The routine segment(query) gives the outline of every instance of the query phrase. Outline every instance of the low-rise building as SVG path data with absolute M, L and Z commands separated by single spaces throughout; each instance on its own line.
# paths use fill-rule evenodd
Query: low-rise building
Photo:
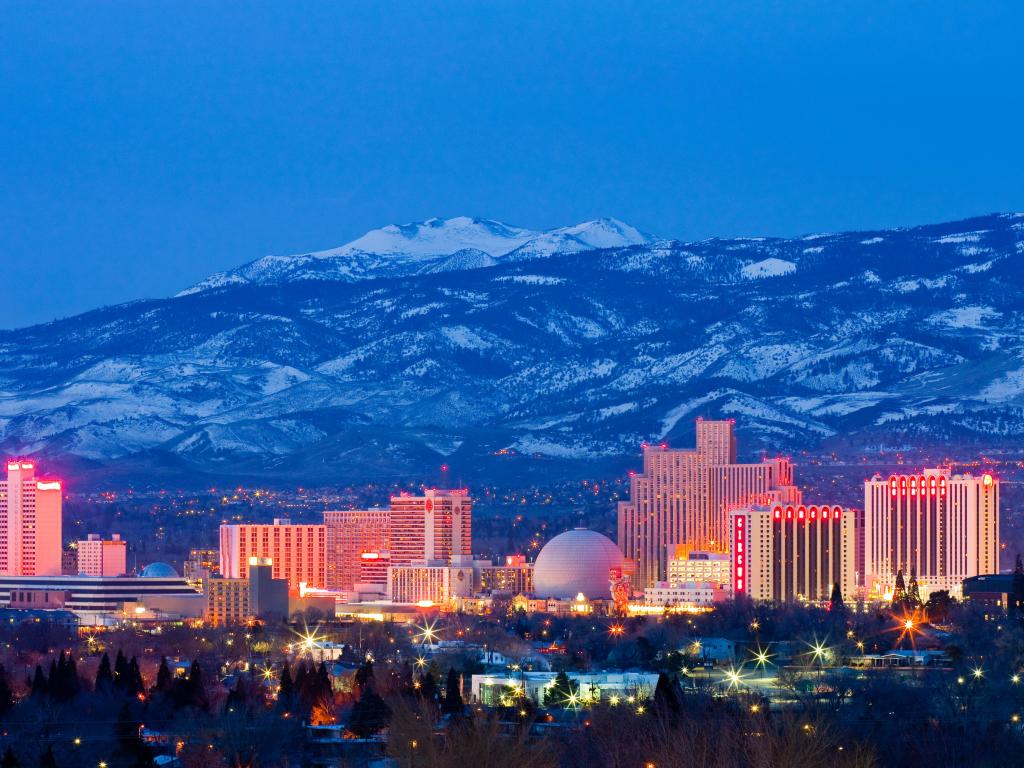
M 730 555 L 726 553 L 703 551 L 692 551 L 684 547 L 677 547 L 676 556 L 668 560 L 668 577 L 667 582 L 671 585 L 690 583 L 709 583 L 719 585 L 731 585 Z
M 644 602 L 649 605 L 670 607 L 679 606 L 693 606 L 697 607 L 708 606 L 725 601 L 730 598 L 730 593 L 719 584 L 711 583 L 697 583 L 693 582 L 672 584 L 664 582 L 658 582 L 652 587 L 648 587 L 644 592 Z
M 632 672 L 593 672 L 589 673 L 566 671 L 572 685 L 579 693 L 582 703 L 603 702 L 613 705 L 645 700 L 653 696 L 658 677 L 658 673 Z M 508 706 L 518 699 L 526 698 L 539 704 L 544 704 L 558 673 L 543 671 L 532 671 L 497 675 L 483 674 L 473 674 L 471 680 L 471 700 L 489 706 Z

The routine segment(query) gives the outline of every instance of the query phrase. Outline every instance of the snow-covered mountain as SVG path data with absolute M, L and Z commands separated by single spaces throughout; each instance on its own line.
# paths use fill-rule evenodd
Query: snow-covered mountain
M 543 232 L 533 231 L 485 219 L 458 217 L 445 220 L 435 218 L 419 223 L 386 226 L 372 231 L 341 247 L 305 254 L 263 257 L 233 270 L 215 274 L 179 295 L 235 284 L 273 284 L 306 280 L 324 280 L 351 281 L 494 266 L 506 258 L 514 260 L 647 243 L 653 239 L 621 221 L 605 218 Z
M 612 219 L 539 234 L 482 220 L 456 219 L 380 229 L 336 251 L 256 261 L 175 298 L 135 302 L 0 335 L 0 450 L 65 456 L 101 466 L 312 481 L 422 477 L 443 462 L 474 474 L 522 464 L 515 456 L 538 456 L 551 477 L 585 463 L 621 466 L 645 439 L 689 442 L 695 416 L 735 416 L 746 449 L 893 451 L 912 445 L 1016 446 L 1024 432 L 1024 214 L 999 214 L 958 222 L 897 230 L 770 238 L 655 241 Z

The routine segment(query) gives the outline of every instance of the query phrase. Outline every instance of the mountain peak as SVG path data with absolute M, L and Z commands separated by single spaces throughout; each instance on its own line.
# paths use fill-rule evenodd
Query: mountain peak
M 184 295 L 241 283 L 270 284 L 316 279 L 346 282 L 427 272 L 454 271 L 489 266 L 506 257 L 517 260 L 645 243 L 652 239 L 630 225 L 613 218 L 602 218 L 552 230 L 536 231 L 489 219 L 465 216 L 444 219 L 435 217 L 419 222 L 392 224 L 373 230 L 342 246 L 326 250 L 288 256 L 266 256 L 235 269 L 215 274 L 178 295 Z M 450 258 L 464 252 L 475 252 L 490 258 Z

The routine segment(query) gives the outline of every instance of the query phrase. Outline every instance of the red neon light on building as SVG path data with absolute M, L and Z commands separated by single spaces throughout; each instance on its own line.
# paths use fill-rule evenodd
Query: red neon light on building
M 53 481 L 41 481 L 36 483 L 37 490 L 61 490 L 61 482 L 55 480 Z
M 838 520 L 840 517 L 842 508 L 839 506 L 834 506 L 833 509 L 833 517 Z
M 746 593 L 746 585 L 743 567 L 745 551 L 745 538 L 744 517 L 740 515 L 734 517 L 734 537 L 735 551 L 733 555 L 734 559 L 734 588 L 736 593 Z
M 900 491 L 901 495 L 906 496 L 907 492 L 907 480 L 906 476 L 901 476 L 899 479 Z
M 898 495 L 898 484 L 897 479 L 894 475 L 889 478 L 890 493 L 893 497 Z
M 774 520 L 781 520 L 782 512 L 782 507 L 777 505 L 774 509 Z
M 986 486 L 991 486 L 993 483 L 993 478 L 991 474 L 985 473 L 983 476 L 983 484 Z

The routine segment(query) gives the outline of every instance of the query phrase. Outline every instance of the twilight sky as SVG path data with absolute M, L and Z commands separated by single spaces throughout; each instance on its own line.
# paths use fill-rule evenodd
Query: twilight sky
M 0 255 L 5 263 L 0 305 L 0 328 L 19 327 L 134 298 L 170 295 L 212 272 L 270 253 L 290 253 L 342 244 L 377 226 L 441 216 L 482 216 L 540 229 L 610 215 L 656 234 L 691 239 L 714 235 L 779 234 L 914 224 L 1024 208 L 1024 63 L 1020 43 L 1022 3 L 622 2 L 331 2 L 12 2 L 0 4 Z

